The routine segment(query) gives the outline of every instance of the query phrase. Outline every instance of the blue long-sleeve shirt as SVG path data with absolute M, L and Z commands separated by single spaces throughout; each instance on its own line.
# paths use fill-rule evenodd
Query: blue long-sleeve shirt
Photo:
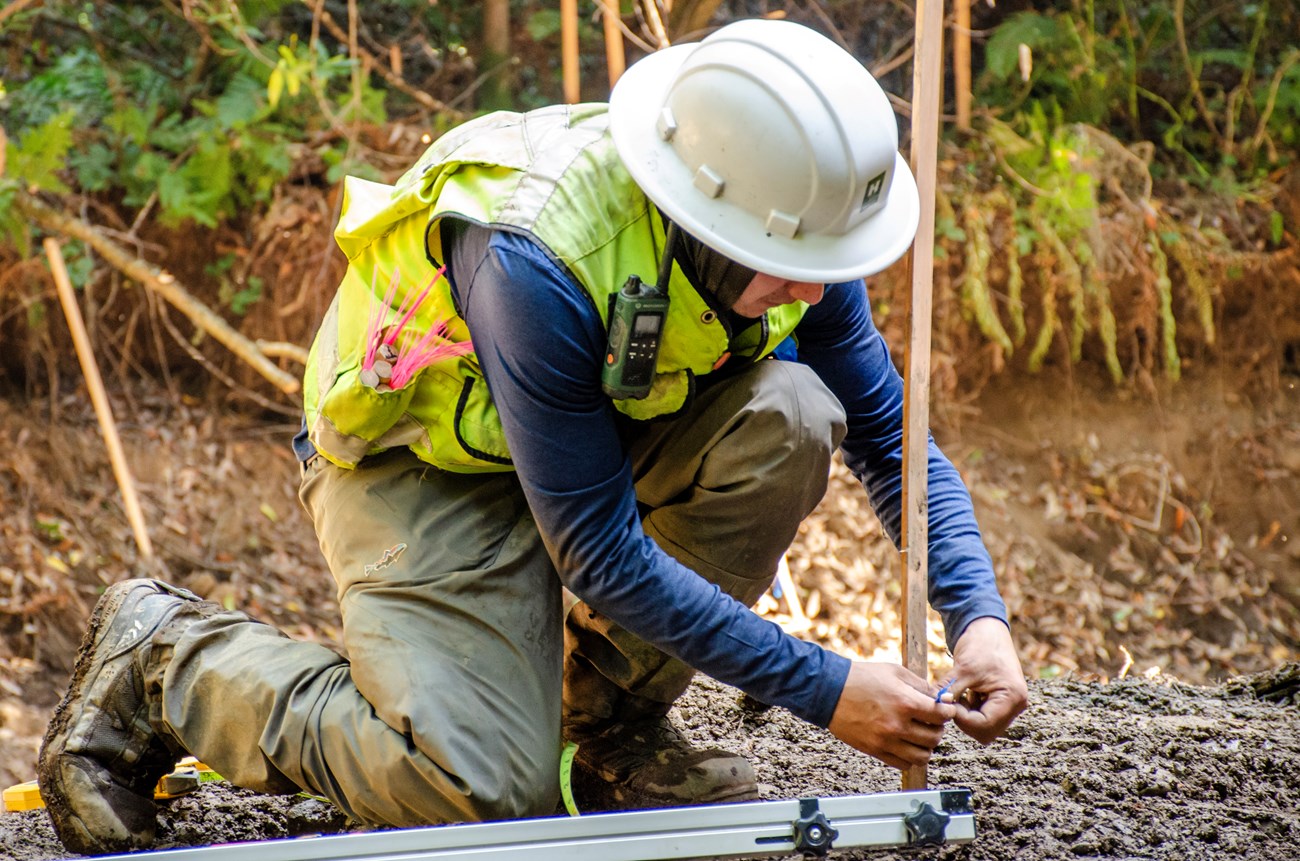
M 848 672 L 849 660 L 786 634 L 664 553 L 641 529 L 629 459 L 620 442 L 615 410 L 601 389 L 600 373 L 607 331 L 588 294 L 526 236 L 470 227 L 452 245 L 448 269 L 454 299 L 472 334 L 476 353 L 501 418 L 515 467 L 541 533 L 563 581 L 576 594 L 633 633 L 700 670 L 819 725 L 828 725 Z M 846 408 L 849 429 L 842 446 L 846 464 L 862 482 L 889 535 L 898 542 L 901 507 L 902 382 L 873 323 L 863 282 L 832 285 L 795 330 L 799 359 L 815 371 Z M 930 598 L 954 643 L 969 622 L 985 615 L 1007 620 L 967 492 L 957 472 L 931 440 L 929 461 L 930 549 Z
M 667 555 L 642 531 L 629 459 L 621 443 L 616 412 L 599 384 L 607 332 L 588 294 L 530 238 L 506 232 L 470 227 L 444 233 L 453 299 L 471 331 L 475 351 L 501 419 L 517 474 L 546 546 L 566 587 L 623 627 L 697 669 L 823 727 L 829 723 L 851 665 L 847 659 L 785 633 Z M 900 534 L 903 385 L 871 317 L 865 287 L 860 281 L 828 286 L 822 301 L 810 309 L 796 329 L 797 359 L 813 369 L 847 410 L 848 431 L 841 448 L 847 465 L 865 487 L 874 509 L 896 544 Z M 956 470 L 931 440 L 929 449 L 930 603 L 941 615 L 951 644 L 976 617 L 1007 618 L 966 490 Z M 301 457 L 312 452 L 304 432 L 294 442 Z

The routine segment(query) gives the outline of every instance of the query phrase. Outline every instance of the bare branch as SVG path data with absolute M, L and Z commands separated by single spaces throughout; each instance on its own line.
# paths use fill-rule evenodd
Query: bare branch
M 35 2 L 40 2 L 40 0 L 14 0 L 10 3 L 0 10 L 0 23 L 15 14 L 22 11 L 26 7 Z
M 75 237 L 96 250 L 108 263 L 128 277 L 165 299 L 184 314 L 197 326 L 210 334 L 287 395 L 300 391 L 300 381 L 276 365 L 251 341 L 191 294 L 169 273 L 135 256 L 109 239 L 91 224 L 54 209 L 29 195 L 21 193 L 14 199 L 16 207 L 48 231 Z
M 657 0 L 642 0 L 641 7 L 651 30 L 657 42 L 656 48 L 668 47 L 671 43 L 658 8 Z
M 1175 0 L 1174 21 L 1177 41 L 1187 75 L 1189 87 L 1196 103 L 1199 113 L 1216 140 L 1222 142 L 1223 138 L 1208 107 L 1198 74 L 1193 65 L 1186 37 L 1184 18 L 1185 0 Z
M 356 45 L 357 55 L 367 63 L 392 87 L 399 90 L 430 110 L 446 114 L 451 119 L 457 121 L 466 119 L 468 115 L 431 96 L 426 92 L 411 85 L 407 81 L 363 47 Z M 319 13 L 319 20 L 333 36 L 343 42 L 349 41 L 348 34 L 321 5 L 312 8 Z

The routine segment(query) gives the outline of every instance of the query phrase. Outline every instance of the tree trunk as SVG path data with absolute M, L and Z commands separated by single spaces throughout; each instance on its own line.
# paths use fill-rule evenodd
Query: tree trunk
M 513 108 L 513 71 L 511 63 L 509 0 L 483 0 L 483 51 L 481 71 L 492 76 L 484 83 L 482 105 L 489 110 Z

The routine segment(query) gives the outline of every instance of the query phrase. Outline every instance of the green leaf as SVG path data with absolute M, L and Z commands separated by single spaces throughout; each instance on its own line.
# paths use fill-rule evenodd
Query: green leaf
M 157 153 L 145 151 L 132 153 L 125 157 L 121 175 L 126 191 L 123 202 L 129 206 L 141 206 L 155 193 L 159 178 L 170 169 L 169 161 Z
M 38 514 L 34 521 L 35 531 L 41 534 L 48 541 L 52 543 L 58 543 L 64 540 L 63 523 L 56 519 L 47 519 Z
M 158 193 L 162 212 L 160 221 L 168 226 L 174 226 L 188 219 L 207 227 L 216 227 L 229 203 L 233 175 L 230 146 L 227 142 L 209 139 L 200 145 L 197 152 L 179 168 L 165 173 L 158 179 Z
M 78 184 L 83 191 L 94 192 L 104 191 L 109 188 L 115 178 L 116 154 L 102 143 L 94 143 L 83 151 L 71 153 L 68 160 L 69 166 L 76 172 Z
M 232 312 L 242 316 L 263 297 L 263 291 L 264 283 L 262 279 L 256 276 L 249 276 L 246 287 L 232 295 L 229 302 Z
M 206 265 L 204 269 L 205 274 L 215 277 L 223 276 L 230 271 L 236 260 L 236 256 L 232 253 L 227 252 Z
M 31 254 L 31 243 L 26 221 L 17 211 L 13 201 L 17 193 L 16 185 L 13 181 L 0 178 L 0 236 L 9 240 L 18 250 L 21 257 L 26 258 Z
M 184 193 L 176 198 L 171 207 L 160 191 L 160 197 L 166 210 L 171 210 L 165 221 L 170 221 L 188 218 L 207 226 L 216 226 L 220 219 L 228 215 L 233 177 L 231 145 L 225 142 L 209 139 L 202 144 L 194 155 L 174 174 L 184 186 Z
M 222 128 L 229 130 L 241 129 L 253 123 L 264 114 L 262 86 L 254 77 L 243 73 L 233 76 L 223 92 L 216 100 L 216 111 L 215 118 Z
M 288 146 L 282 137 L 255 133 L 250 130 L 240 141 L 240 147 L 232 152 L 232 164 L 235 174 L 244 178 L 232 186 L 232 193 L 241 200 L 249 199 L 261 201 L 270 199 L 276 186 L 290 173 L 294 165 Z
M 1280 246 L 1282 242 L 1284 234 L 1284 218 L 1281 212 L 1275 210 L 1270 213 L 1269 220 L 1270 239 L 1274 246 Z
M 1223 48 L 1225 49 L 1212 49 L 1196 52 L 1193 56 L 1193 60 L 1206 64 L 1216 63 L 1227 65 L 1239 70 L 1247 68 L 1252 61 L 1251 54 L 1244 50 Z
M 529 18 L 525 26 L 531 38 L 535 41 L 544 41 L 560 31 L 561 23 L 559 9 L 544 9 L 533 13 Z
M 150 130 L 156 115 L 156 109 L 151 106 L 146 108 L 132 104 L 127 104 L 115 110 L 105 118 L 104 124 L 119 137 L 123 138 L 139 146 L 145 146 L 149 140 Z
M 213 123 L 199 117 L 183 118 L 180 113 L 165 115 L 150 132 L 149 143 L 154 149 L 161 149 L 178 156 L 191 152 L 196 142 L 210 139 L 219 130 L 215 129 Z
M 80 242 L 73 241 L 66 244 L 63 249 L 66 266 L 71 284 L 78 289 L 84 288 L 94 271 L 94 260 L 86 252 L 85 246 Z
M 157 189 L 162 208 L 162 222 L 171 225 L 177 224 L 187 219 L 191 219 L 207 226 L 215 226 L 215 219 L 195 203 L 184 177 L 178 172 L 169 172 L 158 179 Z
M 45 123 L 24 133 L 17 146 L 6 147 L 7 160 L 13 176 L 26 187 L 59 193 L 67 193 L 68 189 L 57 173 L 64 168 L 68 151 L 72 143 L 71 125 L 75 112 L 69 109 L 52 117 Z
M 385 105 L 385 92 L 367 84 L 362 87 L 362 96 L 363 118 L 377 125 L 382 125 L 387 122 L 387 113 Z
M 957 225 L 953 216 L 945 216 L 938 219 L 936 223 L 936 233 L 942 238 L 950 240 L 959 243 L 964 243 L 967 238 L 965 231 Z
M 1024 44 L 1035 50 L 1060 38 L 1062 26 L 1056 19 L 1033 12 L 1023 12 L 1009 18 L 997 28 L 986 47 L 986 69 L 996 78 L 1005 79 L 1018 72 L 1019 58 L 1019 45 Z
M 284 70 L 283 65 L 277 65 L 269 75 L 267 87 L 267 97 L 270 107 L 275 108 L 278 106 L 279 100 L 284 88 Z

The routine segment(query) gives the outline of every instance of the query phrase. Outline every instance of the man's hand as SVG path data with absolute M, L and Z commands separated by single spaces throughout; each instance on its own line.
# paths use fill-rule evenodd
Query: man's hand
M 952 688 L 957 710 L 954 722 L 963 732 L 986 745 L 999 737 L 1028 704 L 1028 692 L 1022 669 L 1007 626 L 998 618 L 984 617 L 974 620 L 963 632 L 954 649 L 954 680 Z
M 891 766 L 902 769 L 912 766 L 927 764 L 942 735 L 945 722 L 954 718 L 958 708 L 952 704 L 936 702 L 937 689 L 902 667 L 891 664 L 856 661 L 852 666 L 829 726 L 835 736 L 857 749 L 874 756 Z

